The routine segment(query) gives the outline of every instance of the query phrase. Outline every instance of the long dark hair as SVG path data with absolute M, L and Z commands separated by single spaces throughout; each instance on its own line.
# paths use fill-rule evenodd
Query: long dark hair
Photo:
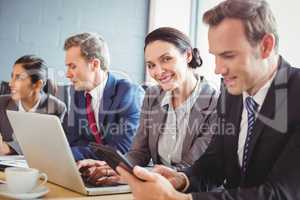
M 192 60 L 188 63 L 189 67 L 194 68 L 200 67 L 202 64 L 202 58 L 200 57 L 200 53 L 198 49 L 192 47 L 190 40 L 185 34 L 178 30 L 174 28 L 168 27 L 161 27 L 151 32 L 146 36 L 144 49 L 146 48 L 148 44 L 158 40 L 168 42 L 172 44 L 182 53 L 184 53 L 190 50 L 192 51 Z

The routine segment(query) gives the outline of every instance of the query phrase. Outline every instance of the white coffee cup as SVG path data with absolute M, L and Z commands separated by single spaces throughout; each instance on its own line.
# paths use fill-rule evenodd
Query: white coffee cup
M 40 173 L 37 169 L 31 168 L 30 168 L 9 167 L 5 169 L 5 174 L 8 192 L 15 193 L 17 194 L 30 192 L 37 187 L 43 185 L 47 182 L 47 175 L 44 173 Z M 43 179 L 42 183 L 38 185 L 38 181 L 40 178 L 44 178 Z

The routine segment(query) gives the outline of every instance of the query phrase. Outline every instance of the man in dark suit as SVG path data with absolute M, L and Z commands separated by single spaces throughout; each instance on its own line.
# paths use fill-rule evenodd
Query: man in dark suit
M 292 67 L 278 54 L 278 38 L 275 20 L 267 2 L 263 0 L 226 0 L 204 14 L 203 21 L 209 25 L 208 39 L 210 52 L 215 56 L 216 65 L 215 73 L 223 75 L 226 90 L 222 91 L 218 104 L 219 123 L 215 127 L 216 134 L 204 155 L 191 167 L 179 173 L 158 165 L 152 173 L 136 166 L 133 176 L 121 167 L 116 169 L 130 185 L 135 199 L 149 200 L 170 199 L 241 199 L 245 200 L 262 199 L 300 199 L 300 162 L 297 158 L 300 154 L 300 98 L 298 89 L 300 82 L 300 70 Z M 215 186 L 221 186 L 225 189 L 212 190 Z M 190 192 L 188 195 L 180 192 Z M 145 191 L 152 191 L 150 195 Z
M 92 142 L 108 145 L 119 150 L 123 153 L 127 153 L 138 125 L 140 113 L 140 109 L 144 94 L 143 88 L 124 79 L 119 79 L 109 72 L 109 52 L 105 41 L 99 35 L 92 33 L 82 33 L 69 37 L 65 42 L 64 48 L 66 52 L 65 62 L 67 67 L 67 76 L 73 84 L 75 91 L 72 95 L 71 106 L 65 125 L 67 132 L 67 137 L 72 149 L 75 159 L 80 160 L 87 158 L 96 158 L 88 146 Z

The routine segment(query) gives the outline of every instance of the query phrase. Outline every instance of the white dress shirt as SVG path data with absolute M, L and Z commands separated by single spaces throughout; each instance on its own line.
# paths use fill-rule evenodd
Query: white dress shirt
M 182 158 L 183 144 L 186 137 L 189 122 L 190 118 L 190 113 L 202 90 L 202 80 L 198 79 L 195 87 L 190 96 L 178 107 L 174 109 L 172 102 L 172 91 L 167 91 L 161 102 L 161 107 L 167 111 L 167 116 L 163 132 L 160 135 L 158 141 L 158 154 L 161 162 L 165 165 L 170 167 L 174 164 L 182 162 Z
M 242 165 L 244 148 L 246 140 L 247 135 L 248 123 L 248 118 L 245 101 L 248 96 L 250 96 L 247 92 L 243 92 L 243 108 L 240 126 L 239 140 L 238 143 L 238 152 L 239 163 L 241 167 Z M 275 72 L 270 80 L 265 83 L 261 89 L 253 96 L 252 97 L 257 104 L 258 104 L 258 108 L 257 113 L 259 113 L 268 91 L 274 78 L 276 74 L 276 72 Z
M 244 147 L 246 139 L 248 126 L 248 120 L 247 111 L 245 107 L 245 99 L 250 95 L 246 92 L 243 92 L 243 106 L 242 117 L 240 125 L 240 129 L 238 145 L 238 149 L 237 153 L 239 158 L 239 162 L 240 166 L 242 166 L 243 156 Z M 266 96 L 269 89 L 273 80 L 276 75 L 277 71 L 273 74 L 273 75 L 271 79 L 263 85 L 263 87 L 253 96 L 252 97 L 258 105 L 258 108 L 257 112 L 259 112 L 261 108 Z M 182 174 L 186 182 L 186 184 L 182 192 L 186 192 L 190 184 L 190 182 L 188 178 L 185 174 Z M 190 196 L 189 197 L 190 199 L 194 199 Z
M 37 102 L 32 108 L 27 111 L 26 110 L 23 106 L 20 100 L 18 103 L 18 110 L 24 112 L 32 112 L 32 113 L 36 112 L 37 109 L 39 105 L 41 100 L 41 96 L 40 96 Z
M 92 103 L 92 108 L 94 112 L 96 123 L 98 129 L 98 131 L 100 127 L 99 124 L 99 111 L 105 87 L 107 82 L 108 77 L 107 75 L 103 82 L 87 93 L 89 93 L 91 95 L 92 99 L 91 105 Z M 86 97 L 86 92 L 85 95 Z

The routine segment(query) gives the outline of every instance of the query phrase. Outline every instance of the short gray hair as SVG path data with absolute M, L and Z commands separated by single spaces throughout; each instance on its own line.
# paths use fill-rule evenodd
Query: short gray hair
M 81 54 L 87 61 L 91 61 L 91 60 L 96 58 L 100 60 L 101 61 L 101 65 L 100 66 L 102 70 L 108 70 L 110 63 L 110 59 L 109 52 L 107 44 L 103 38 L 103 37 L 96 33 L 91 33 L 85 32 L 87 33 L 82 33 L 74 35 L 66 39 L 64 45 L 64 49 L 65 51 L 72 47 L 80 47 Z

